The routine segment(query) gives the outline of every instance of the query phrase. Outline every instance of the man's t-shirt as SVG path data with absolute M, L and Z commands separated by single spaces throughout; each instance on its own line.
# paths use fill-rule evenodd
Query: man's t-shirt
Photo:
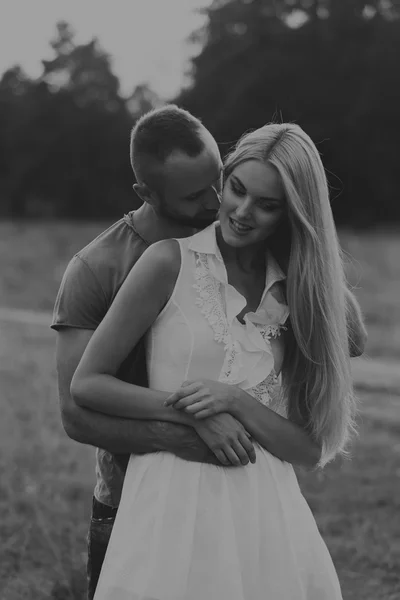
M 56 330 L 69 327 L 95 330 L 105 316 L 117 293 L 132 267 L 149 245 L 134 228 L 131 212 L 102 233 L 73 257 L 64 274 L 56 300 L 51 327 Z M 128 456 L 114 455 L 103 449 L 96 449 L 96 481 L 95 496 L 100 502 L 115 507 L 119 504 Z M 125 360 L 117 376 L 122 380 L 147 387 L 147 377 L 143 339 Z

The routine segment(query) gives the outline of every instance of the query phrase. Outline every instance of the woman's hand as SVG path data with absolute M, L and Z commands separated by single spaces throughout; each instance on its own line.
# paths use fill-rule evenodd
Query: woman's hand
M 235 386 L 210 380 L 203 380 L 201 381 L 185 381 L 179 389 L 166 399 L 165 405 L 170 406 L 177 410 L 182 410 L 198 419 L 203 419 L 219 413 L 226 412 L 234 414 L 239 400 L 239 389 Z
M 204 420 L 199 420 L 195 427 L 196 432 L 210 449 L 221 464 L 225 466 L 238 466 L 256 462 L 256 456 L 255 449 L 249 434 L 245 429 L 241 423 L 228 413 L 222 413 L 208 418 Z

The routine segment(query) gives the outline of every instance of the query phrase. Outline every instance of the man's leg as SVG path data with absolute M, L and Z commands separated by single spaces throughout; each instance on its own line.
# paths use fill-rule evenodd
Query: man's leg
M 98 502 L 93 496 L 92 514 L 88 536 L 88 561 L 87 566 L 88 588 L 88 600 L 93 600 L 96 588 L 114 523 L 117 509 Z

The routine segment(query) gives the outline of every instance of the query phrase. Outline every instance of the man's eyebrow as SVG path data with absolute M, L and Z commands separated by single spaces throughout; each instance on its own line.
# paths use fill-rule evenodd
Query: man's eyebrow
M 266 200 L 271 202 L 275 202 L 277 204 L 281 204 L 282 200 L 277 198 L 265 196 L 259 196 L 260 201 L 261 200 Z M 230 176 L 235 182 L 236 183 L 245 190 L 247 190 L 245 186 L 238 176 L 234 175 Z
M 192 192 L 186 196 L 184 197 L 186 198 L 198 195 L 200 195 L 209 189 L 210 186 L 208 186 L 206 187 L 194 192 Z M 220 178 L 222 173 L 222 167 L 218 175 L 214 180 L 212 183 L 212 185 L 219 181 Z
M 199 195 L 200 195 L 208 188 L 204 188 L 191 192 L 185 196 L 185 198 L 194 196 Z

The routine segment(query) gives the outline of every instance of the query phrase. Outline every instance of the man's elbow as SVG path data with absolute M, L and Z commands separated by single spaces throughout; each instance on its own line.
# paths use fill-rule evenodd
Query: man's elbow
M 85 400 L 87 391 L 85 378 L 73 376 L 69 389 L 69 394 L 65 394 L 66 398 L 62 403 L 61 410 L 61 417 L 64 430 L 69 438 L 80 443 L 87 444 L 91 444 L 87 437 L 87 432 L 85 431 L 87 422 L 86 413 L 90 412 L 85 409 Z
M 88 390 L 87 381 L 85 377 L 81 375 L 77 375 L 76 372 L 72 379 L 70 386 L 70 396 L 72 405 L 79 408 L 85 407 L 87 398 Z
M 71 403 L 72 406 L 62 408 L 61 413 L 61 419 L 63 428 L 66 434 L 71 440 L 82 443 L 87 443 L 83 438 L 82 432 L 79 426 L 79 421 L 77 413 L 77 409 L 76 405 Z

